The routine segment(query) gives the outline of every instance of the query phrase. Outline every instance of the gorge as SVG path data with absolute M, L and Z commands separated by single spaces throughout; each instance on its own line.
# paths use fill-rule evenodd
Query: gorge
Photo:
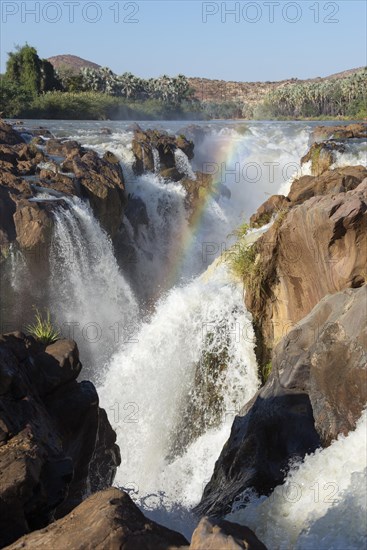
M 0 460 L 5 481 L 0 492 L 2 548 L 65 546 L 79 548 L 130 548 L 282 548 L 359 549 L 365 545 L 366 415 L 367 328 L 366 324 L 367 212 L 366 124 L 317 127 L 317 123 L 215 121 L 208 123 L 166 122 L 136 126 L 121 122 L 31 121 L 12 125 L 0 121 L 0 154 L 1 336 L 0 343 Z M 35 307 L 50 313 L 61 337 L 47 347 L 26 334 Z M 87 532 L 78 534 L 74 521 Z M 20 470 L 15 476 L 10 470 L 16 464 Z

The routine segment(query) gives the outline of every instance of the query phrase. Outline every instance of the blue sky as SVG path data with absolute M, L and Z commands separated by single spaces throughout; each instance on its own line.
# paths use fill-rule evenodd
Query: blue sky
M 324 76 L 350 68 L 366 65 L 366 2 L 362 0 L 316 1 L 259 0 L 235 2 L 204 2 L 197 0 L 176 1 L 164 0 L 129 1 L 109 0 L 98 1 L 80 0 L 33 1 L 1 0 L 1 72 L 5 69 L 7 54 L 17 44 L 28 43 L 36 47 L 41 58 L 61 54 L 73 54 L 109 67 L 118 74 L 129 71 L 142 77 L 154 77 L 162 74 L 196 76 L 243 81 L 276 80 L 293 77 L 302 78 Z

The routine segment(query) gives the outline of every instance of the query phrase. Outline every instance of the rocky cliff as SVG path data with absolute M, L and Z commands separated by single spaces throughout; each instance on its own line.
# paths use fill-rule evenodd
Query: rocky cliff
M 257 227 L 273 220 L 272 226 L 250 247 L 252 266 L 244 265 L 245 301 L 253 316 L 257 338 L 257 354 L 260 365 L 270 365 L 271 373 L 265 384 L 243 408 L 235 419 L 229 439 L 223 449 L 197 511 L 214 515 L 227 513 L 238 495 L 247 489 L 255 490 L 259 494 L 270 494 L 275 486 L 282 484 L 291 460 L 300 459 L 320 446 L 327 447 L 340 433 L 345 434 L 354 429 L 367 401 L 367 201 L 367 170 L 361 166 L 330 169 L 331 162 L 316 175 L 302 177 L 293 183 L 288 197 L 276 196 L 269 198 L 251 219 L 252 226 Z M 338 139 L 355 138 L 354 129 L 344 128 Z M 335 138 L 338 128 L 328 128 L 327 137 Z M 316 137 L 325 132 L 322 128 L 315 131 Z M 322 145 L 330 151 L 330 141 Z M 362 138 L 366 130 L 363 126 Z

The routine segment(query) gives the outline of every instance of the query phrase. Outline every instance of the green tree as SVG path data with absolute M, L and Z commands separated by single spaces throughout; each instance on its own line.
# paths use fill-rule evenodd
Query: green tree
M 46 60 L 40 59 L 35 48 L 27 44 L 22 47 L 17 46 L 15 52 L 10 52 L 5 74 L 7 80 L 11 83 L 21 87 L 30 92 L 36 95 L 43 92 L 60 89 L 60 83 L 54 70 L 53 65 Z

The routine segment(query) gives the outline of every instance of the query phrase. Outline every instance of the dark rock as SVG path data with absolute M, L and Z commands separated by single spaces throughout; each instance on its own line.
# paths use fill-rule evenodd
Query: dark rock
M 35 547 L 46 550 L 52 548 L 59 549 L 63 548 L 85 550 L 92 548 L 96 550 L 114 549 L 127 550 L 173 550 L 184 547 L 188 548 L 188 542 L 183 536 L 146 518 L 135 505 L 127 494 L 115 488 L 111 488 L 92 495 L 69 514 L 46 528 L 35 532 L 20 539 L 9 547 L 9 550 Z
M 202 513 L 221 514 L 229 509 L 236 497 L 246 488 L 254 488 L 259 494 L 269 494 L 275 485 L 282 483 L 290 460 L 302 457 L 320 444 L 326 446 L 341 433 L 346 434 L 354 428 L 367 400 L 366 372 L 367 368 L 367 285 L 357 289 L 348 289 L 333 295 L 326 296 L 275 348 L 272 360 L 272 371 L 266 383 L 235 419 L 230 436 L 216 464 L 212 479 L 205 489 L 202 502 L 197 509 Z
M 190 550 L 239 550 L 243 549 L 248 550 L 266 550 L 265 545 L 258 539 L 253 531 L 247 527 L 234 523 L 223 520 L 216 520 L 212 518 L 203 517 L 192 535 Z
M 137 124 L 134 129 L 134 135 L 132 143 L 132 150 L 135 157 L 135 162 L 133 167 L 135 174 L 140 175 L 146 171 L 154 172 L 155 168 L 154 153 L 154 149 L 158 155 L 161 170 L 176 168 L 175 150 L 179 149 L 185 153 L 189 160 L 193 158 L 194 154 L 194 144 L 182 135 L 177 137 L 166 134 L 157 130 L 149 130 L 143 131 Z
M 48 347 L 21 333 L 0 336 L 0 547 L 9 544 L 24 534 L 48 525 L 55 515 L 62 515 L 80 503 L 92 486 L 95 490 L 112 482 L 119 462 L 119 452 L 114 439 L 114 433 L 108 422 L 105 412 L 99 409 L 97 392 L 90 382 L 75 382 L 81 368 L 76 343 L 61 339 Z
M 0 119 L 0 144 L 13 145 L 22 143 L 26 143 L 22 137 L 19 132 L 18 132 L 9 124 Z

